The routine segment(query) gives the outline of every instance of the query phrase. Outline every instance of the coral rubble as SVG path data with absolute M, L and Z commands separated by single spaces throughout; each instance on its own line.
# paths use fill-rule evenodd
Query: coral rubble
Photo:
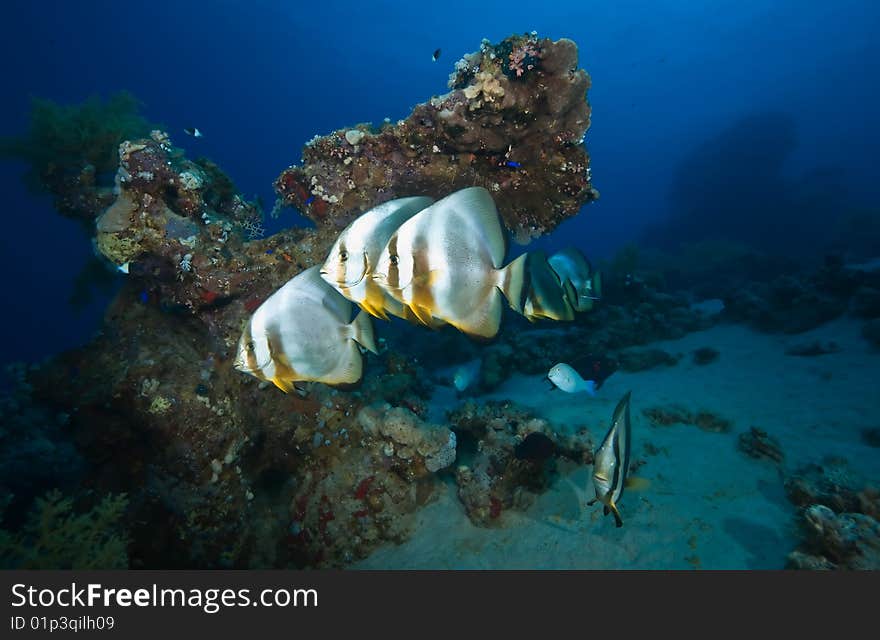
M 788 567 L 798 569 L 849 569 L 880 570 L 880 493 L 850 471 L 844 460 L 828 459 L 821 465 L 807 465 L 785 480 L 785 488 L 789 499 L 800 508 L 797 516 L 803 538 L 798 548 L 788 555 Z
M 406 119 L 374 129 L 366 125 L 341 129 L 310 141 L 303 152 L 303 164 L 285 169 L 274 184 L 284 203 L 297 207 L 318 224 L 342 228 L 361 212 L 387 200 L 410 195 L 427 195 L 437 199 L 466 186 L 484 186 L 491 192 L 506 225 L 521 243 L 551 231 L 563 220 L 578 213 L 582 205 L 599 197 L 591 181 L 589 157 L 582 142 L 590 123 L 590 108 L 585 96 L 591 82 L 585 70 L 578 69 L 577 46 L 570 40 L 539 39 L 534 34 L 508 38 L 495 46 L 484 40 L 481 49 L 460 59 L 450 79 L 450 92 L 416 106 Z
M 750 457 L 759 459 L 765 458 L 777 463 L 783 462 L 784 455 L 777 440 L 764 431 L 756 427 L 751 427 L 749 431 L 741 434 L 738 439 L 738 449 Z
M 706 410 L 692 412 L 682 407 L 675 405 L 650 407 L 643 409 L 643 413 L 653 426 L 670 426 L 674 424 L 684 424 L 696 426 L 702 430 L 715 433 L 725 433 L 730 431 L 732 427 L 731 421 Z
M 661 349 L 655 348 L 640 350 L 626 350 L 618 354 L 617 358 L 622 371 L 635 372 L 642 371 L 661 366 L 674 366 L 679 360 L 681 356 L 669 354 Z

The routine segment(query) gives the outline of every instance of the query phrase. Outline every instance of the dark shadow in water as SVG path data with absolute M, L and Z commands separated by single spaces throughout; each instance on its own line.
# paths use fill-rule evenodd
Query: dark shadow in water
M 745 116 L 691 150 L 677 167 L 669 188 L 669 218 L 648 230 L 643 239 L 644 245 L 670 251 L 681 245 L 713 240 L 741 243 L 768 252 L 795 258 L 815 258 L 817 253 L 831 249 L 829 233 L 835 226 L 835 217 L 846 208 L 845 172 L 837 168 L 815 168 L 794 179 L 784 175 L 785 163 L 797 146 L 797 136 L 792 115 L 779 112 L 760 112 Z
M 734 539 L 749 552 L 750 556 L 747 561 L 747 569 L 780 569 L 784 568 L 786 548 L 784 541 L 773 529 L 758 523 L 741 518 L 726 518 L 722 524 L 724 531 Z
M 784 477 L 780 470 L 778 481 L 770 481 L 760 480 L 758 483 L 758 491 L 768 502 L 779 505 L 788 509 L 793 510 L 793 506 L 787 498 L 784 487 Z

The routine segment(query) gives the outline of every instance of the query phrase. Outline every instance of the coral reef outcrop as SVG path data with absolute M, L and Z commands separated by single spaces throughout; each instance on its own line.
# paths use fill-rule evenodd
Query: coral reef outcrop
M 592 183 L 589 158 L 582 142 L 590 123 L 590 108 L 585 96 L 591 82 L 585 70 L 579 69 L 576 43 L 565 39 L 554 41 L 531 34 L 507 38 L 495 46 L 485 40 L 479 51 L 466 55 L 456 65 L 449 82 L 451 92 L 416 106 L 406 119 L 373 128 L 365 124 L 341 129 L 309 141 L 304 151 L 302 164 L 283 170 L 274 184 L 283 203 L 296 207 L 318 224 L 342 228 L 361 212 L 389 199 L 418 194 L 439 198 L 464 187 L 483 186 L 491 191 L 505 224 L 520 242 L 545 234 L 599 195 Z

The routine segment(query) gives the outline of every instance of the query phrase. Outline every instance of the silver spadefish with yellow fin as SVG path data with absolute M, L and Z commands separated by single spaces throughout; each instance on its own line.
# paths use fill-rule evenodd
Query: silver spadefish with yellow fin
M 600 500 L 604 506 L 604 514 L 613 513 L 617 527 L 622 527 L 623 521 L 617 508 L 624 489 L 630 458 L 630 441 L 631 437 L 630 414 L 630 400 L 631 392 L 627 392 L 619 402 L 614 412 L 610 429 L 594 457 L 593 481 L 596 498 L 590 501 L 589 506 Z
M 560 321 L 572 321 L 575 316 L 574 310 L 568 299 L 567 294 L 559 277 L 550 264 L 544 252 L 540 251 L 535 251 L 527 253 L 519 307 L 515 309 L 531 322 L 541 319 Z
M 488 191 L 481 187 L 469 187 L 453 193 L 421 211 L 402 224 L 391 237 L 381 254 L 372 278 L 393 298 L 404 305 L 424 324 L 429 326 L 436 320 L 445 321 L 472 337 L 493 338 L 498 332 L 502 310 L 502 291 L 508 300 L 520 300 L 525 255 L 506 266 L 502 266 L 506 250 L 505 238 L 494 202 Z
M 408 219 L 434 202 L 430 197 L 406 197 L 385 202 L 363 213 L 346 227 L 335 242 L 320 270 L 321 277 L 345 297 L 358 305 L 372 316 L 386 320 L 389 314 L 409 320 L 414 320 L 401 303 L 388 295 L 371 277 L 382 250 L 393 233 Z
M 234 363 L 235 369 L 272 383 L 287 394 L 293 390 L 295 382 L 317 381 L 331 385 L 350 385 L 358 382 L 362 377 L 363 359 L 358 344 L 373 352 L 377 352 L 370 317 L 362 312 L 351 322 L 352 304 L 320 278 L 318 267 L 312 267 L 295 276 L 265 301 L 252 315 L 243 331 Z

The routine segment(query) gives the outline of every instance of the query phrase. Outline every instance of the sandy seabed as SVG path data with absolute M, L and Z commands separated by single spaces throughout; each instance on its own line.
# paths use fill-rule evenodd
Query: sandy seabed
M 880 481 L 880 451 L 865 444 L 860 431 L 880 426 L 880 356 L 862 339 L 858 323 L 846 318 L 798 336 L 763 335 L 740 325 L 722 325 L 675 340 L 650 345 L 684 356 L 677 365 L 636 373 L 614 373 L 594 398 L 548 391 L 540 376 L 514 376 L 494 392 L 476 400 L 514 399 L 562 429 L 587 425 L 597 445 L 607 431 L 615 404 L 631 388 L 633 456 L 646 461 L 636 474 L 650 481 L 646 489 L 626 492 L 620 504 L 625 526 L 616 529 L 612 516 L 603 517 L 601 505 L 585 505 L 593 496 L 590 467 L 560 461 L 552 486 L 525 512 L 506 511 L 495 529 L 473 526 L 456 496 L 454 482 L 449 477 L 436 499 L 419 512 L 412 537 L 402 545 L 384 545 L 354 568 L 383 569 L 780 569 L 798 542 L 793 505 L 786 499 L 783 487 L 784 474 L 828 456 L 845 457 L 853 471 L 875 482 Z M 645 408 L 674 404 L 693 411 L 705 409 L 733 422 L 729 433 L 708 432 L 691 425 L 654 426 L 641 412 Z M 754 425 L 777 439 L 786 457 L 782 466 L 748 457 L 737 449 L 737 438 Z M 841 350 L 814 358 L 786 355 L 786 348 L 815 341 L 834 341 Z M 720 358 L 706 366 L 693 365 L 690 352 L 705 345 L 720 351 Z M 454 398 L 442 390 L 435 395 L 434 414 L 441 413 Z M 645 451 L 646 442 L 653 445 L 653 456 Z

